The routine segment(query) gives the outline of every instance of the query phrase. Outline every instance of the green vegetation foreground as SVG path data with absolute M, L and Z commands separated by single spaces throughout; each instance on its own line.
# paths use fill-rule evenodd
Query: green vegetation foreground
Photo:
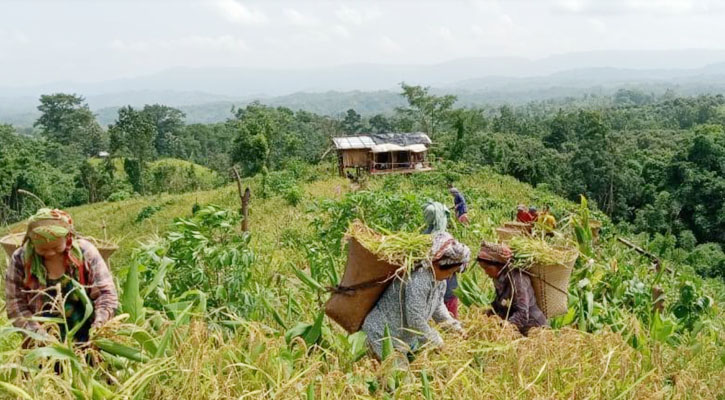
M 415 231 L 422 225 L 421 204 L 427 198 L 450 203 L 445 184 L 452 179 L 468 198 L 471 226 L 454 225 L 453 236 L 476 249 L 481 239 L 494 240 L 496 227 L 509 218 L 517 203 L 551 204 L 555 215 L 564 222 L 570 213 L 582 213 L 578 206 L 546 192 L 489 171 L 443 165 L 436 173 L 371 180 L 365 189 L 352 192 L 348 182 L 321 170 L 273 173 L 265 179 L 247 179 L 253 193 L 249 235 L 240 233 L 236 187 L 187 194 L 151 196 L 69 209 L 81 233 L 117 241 L 122 249 L 110 260 L 121 290 L 122 315 L 96 334 L 97 349 L 82 351 L 60 342 L 36 350 L 20 350 L 20 336 L 5 325 L 0 332 L 0 393 L 10 398 L 232 398 L 248 397 L 305 398 L 448 398 L 722 398 L 725 379 L 723 288 L 719 281 L 700 279 L 688 267 L 666 260 L 662 273 L 651 272 L 649 260 L 617 244 L 613 226 L 605 222 L 602 238 L 577 265 L 570 288 L 569 313 L 550 322 L 555 329 L 539 331 L 526 338 L 484 313 L 494 291 L 479 267 L 473 267 L 460 277 L 461 319 L 469 337 L 465 341 L 448 334 L 444 350 L 424 352 L 412 363 L 409 376 L 390 376 L 386 362 L 381 365 L 366 357 L 361 334 L 349 335 L 323 317 L 321 306 L 326 297 L 321 288 L 336 283 L 344 266 L 343 232 L 355 217 L 385 229 Z M 664 311 L 653 314 L 652 287 L 664 290 Z M 94 367 L 88 366 L 87 354 L 98 358 Z M 60 376 L 54 372 L 55 361 L 63 366 Z M 103 346 L 103 339 L 125 347 Z

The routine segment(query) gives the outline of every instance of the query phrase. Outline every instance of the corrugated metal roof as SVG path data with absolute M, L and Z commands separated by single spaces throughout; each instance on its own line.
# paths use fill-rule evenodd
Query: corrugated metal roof
M 416 144 L 430 145 L 432 142 L 426 134 L 421 132 L 415 132 L 413 133 L 390 133 L 372 134 L 370 135 L 375 144 L 383 144 L 390 143 L 405 146 Z
M 350 137 L 343 137 L 333 138 L 333 141 L 337 149 L 369 149 L 376 145 L 373 140 L 368 136 L 352 136 Z
M 421 132 L 415 132 L 413 133 L 390 133 L 372 134 L 368 136 L 354 136 L 333 138 L 333 142 L 338 150 L 353 149 L 372 149 L 375 145 L 390 144 L 395 144 L 400 146 L 421 145 L 427 146 L 433 143 L 426 134 Z
M 396 144 L 390 143 L 376 145 L 370 150 L 374 153 L 378 153 L 398 151 L 408 151 L 416 153 L 420 152 L 424 152 L 428 149 L 424 144 L 415 144 L 407 146 L 401 146 Z

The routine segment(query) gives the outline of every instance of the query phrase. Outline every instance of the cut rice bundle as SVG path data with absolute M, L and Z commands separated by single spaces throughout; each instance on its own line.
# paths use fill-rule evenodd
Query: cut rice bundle
M 579 253 L 575 247 L 553 245 L 541 239 L 529 237 L 515 237 L 510 244 L 514 254 L 514 266 L 525 270 L 530 277 L 538 305 L 547 318 L 553 317 L 564 314 L 568 311 L 568 292 L 569 282 L 572 270 Z
M 394 265 L 404 267 L 409 271 L 415 266 L 424 261 L 430 261 L 431 257 L 430 251 L 432 244 L 432 236 L 423 234 L 404 232 L 395 232 L 385 231 L 379 232 L 369 227 L 359 220 L 355 220 L 350 226 L 346 234 L 348 238 L 354 238 L 363 246 L 382 260 Z

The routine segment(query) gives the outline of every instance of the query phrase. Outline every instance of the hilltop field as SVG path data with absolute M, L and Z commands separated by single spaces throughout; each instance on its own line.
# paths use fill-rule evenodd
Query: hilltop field
M 603 214 L 592 210 L 591 217 L 603 222 L 600 239 L 577 244 L 588 253 L 580 255 L 570 285 L 569 313 L 551 321 L 553 329 L 536 331 L 526 339 L 498 319 L 485 316 L 486 305 L 493 296 L 493 285 L 478 266 L 470 266 L 460 279 L 461 318 L 468 338 L 444 332 L 445 348 L 421 351 L 408 373 L 394 373 L 389 362 L 378 363 L 367 356 L 361 334 L 348 335 L 321 312 L 327 295 L 323 288 L 336 284 L 345 267 L 344 229 L 356 217 L 382 229 L 413 231 L 423 226 L 421 206 L 428 197 L 452 205 L 445 184 L 452 180 L 469 200 L 471 226 L 451 225 L 451 233 L 476 251 L 482 239 L 496 240 L 495 229 L 510 218 L 517 203 L 550 205 L 562 225 L 561 233 L 573 239 L 573 216 L 586 212 L 579 205 L 485 168 L 440 164 L 436 172 L 406 176 L 372 177 L 357 186 L 336 176 L 333 166 L 303 167 L 242 180 L 251 190 L 249 234 L 240 233 L 238 196 L 236 184 L 205 191 L 136 197 L 116 202 L 103 202 L 69 209 L 81 234 L 112 241 L 120 247 L 110 261 L 121 295 L 122 315 L 95 336 L 128 347 L 124 356 L 107 349 L 74 349 L 60 340 L 38 350 L 20 350 L 20 335 L 10 329 L 4 311 L 0 319 L 0 398 L 73 398 L 226 399 L 254 398 L 333 399 L 371 398 L 562 399 L 725 399 L 725 287 L 721 280 L 699 278 L 682 259 L 665 259 L 663 272 L 654 272 L 648 259 L 617 243 L 617 235 L 640 239 L 618 230 Z M 652 287 L 663 289 L 664 311 L 654 312 Z M 18 222 L 0 233 L 22 232 L 25 226 Z M 663 245 L 639 241 L 643 247 Z M 59 375 L 53 371 L 57 362 L 62 367 Z

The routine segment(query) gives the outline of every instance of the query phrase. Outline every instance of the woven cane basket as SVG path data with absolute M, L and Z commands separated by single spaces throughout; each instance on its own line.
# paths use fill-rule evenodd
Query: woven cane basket
M 351 287 L 367 282 L 380 282 L 380 284 L 374 284 L 353 290 L 334 292 L 325 305 L 325 314 L 350 333 L 357 332 L 361 327 L 367 315 L 374 306 L 392 280 L 390 278 L 401 268 L 382 260 L 366 248 L 355 238 L 349 238 L 347 265 L 340 283 L 340 287 Z
M 516 236 L 520 236 L 525 234 L 525 232 L 518 229 L 514 229 L 502 227 L 498 227 L 500 228 L 496 228 L 497 237 L 499 242 L 504 243 L 508 241 L 512 238 Z
M 517 230 L 526 233 L 531 233 L 533 225 L 533 224 L 529 223 L 526 223 L 515 221 L 504 222 L 503 228 L 509 229 L 512 230 Z
M 568 290 L 570 277 L 575 263 L 579 253 L 574 249 L 566 249 L 568 254 L 567 258 L 560 263 L 554 264 L 548 264 L 534 263 L 527 269 L 530 275 L 538 306 L 547 317 L 550 318 L 564 314 L 568 311 Z

